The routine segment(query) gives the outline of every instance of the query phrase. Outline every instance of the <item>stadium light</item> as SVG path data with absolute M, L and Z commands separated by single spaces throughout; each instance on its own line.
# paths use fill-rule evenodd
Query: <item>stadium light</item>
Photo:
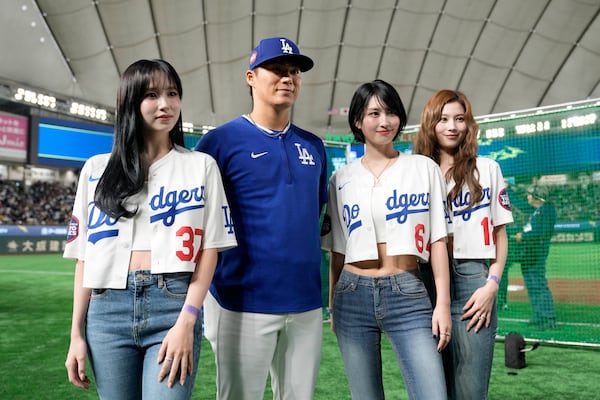
M 101 120 L 102 121 L 106 121 L 108 115 L 107 110 L 90 105 L 85 104 L 73 101 L 71 102 L 70 113 L 73 114 L 93 119 Z
M 202 134 L 205 134 L 211 130 L 215 128 L 215 126 L 209 125 L 202 125 L 201 130 Z
M 190 122 L 183 121 L 182 123 L 183 127 L 183 131 L 186 132 L 194 132 L 194 124 Z
M 14 96 L 15 100 L 41 106 L 47 108 L 52 109 L 56 109 L 56 97 L 48 95 L 42 93 L 38 93 L 34 91 L 22 88 L 18 88 Z

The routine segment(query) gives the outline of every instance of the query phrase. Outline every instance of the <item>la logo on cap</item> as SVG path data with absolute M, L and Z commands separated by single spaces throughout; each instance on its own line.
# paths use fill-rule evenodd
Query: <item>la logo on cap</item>
M 249 69 L 252 70 L 269 61 L 292 63 L 299 67 L 301 72 L 309 71 L 314 65 L 313 60 L 302 54 L 296 44 L 290 39 L 283 37 L 272 37 L 263 39 L 258 44 L 251 53 L 249 65 Z
M 285 38 L 281 38 L 280 40 L 282 45 L 282 52 L 286 54 L 294 54 L 293 51 L 293 47 L 289 44 Z

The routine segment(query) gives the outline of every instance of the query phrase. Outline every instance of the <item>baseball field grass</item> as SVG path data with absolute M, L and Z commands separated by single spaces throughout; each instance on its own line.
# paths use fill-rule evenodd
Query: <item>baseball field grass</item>
M 60 255 L 35 255 L 29 256 L 0 256 L 0 280 L 2 287 L 0 296 L 0 399 L 21 400 L 42 400 L 93 399 L 97 398 L 93 385 L 88 392 L 75 388 L 68 382 L 64 362 L 68 347 L 72 298 L 73 262 L 62 259 Z M 600 399 L 600 351 L 597 347 L 561 346 L 544 343 L 536 350 L 527 354 L 527 367 L 518 371 L 504 367 L 504 349 L 502 341 L 497 341 L 490 390 L 490 399 L 541 399 Z M 338 400 L 350 398 L 344 370 L 335 338 L 325 322 L 321 367 L 315 395 L 316 400 Z M 203 340 L 200 365 L 193 399 L 215 399 L 214 377 L 215 373 L 213 354 L 207 342 Z M 389 343 L 384 338 L 382 347 L 385 391 L 387 399 L 408 399 Z M 527 311 L 525 306 L 513 301 L 514 308 L 523 307 L 523 312 Z M 512 318 L 501 314 L 503 324 Z M 268 389 L 264 399 L 272 399 Z

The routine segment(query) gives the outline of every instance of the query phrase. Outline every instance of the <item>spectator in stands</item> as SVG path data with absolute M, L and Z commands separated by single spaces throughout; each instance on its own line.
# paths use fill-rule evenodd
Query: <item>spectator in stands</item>
M 528 189 L 527 200 L 534 209 L 527 222 L 523 227 L 522 231 L 516 234 L 516 240 L 522 244 L 522 250 L 521 267 L 523 276 L 532 308 L 533 313 L 530 324 L 539 329 L 555 329 L 556 319 L 553 300 L 546 276 L 546 262 L 557 216 L 557 212 L 551 202 L 545 200 L 547 195 L 539 186 L 532 186 Z
M 353 399 L 384 399 L 380 350 L 382 334 L 391 341 L 410 399 L 447 399 L 441 352 L 451 340 L 450 296 L 444 183 L 439 167 L 429 158 L 417 155 L 398 154 L 392 143 L 406 125 L 406 114 L 402 101 L 393 86 L 379 79 L 359 86 L 350 103 L 348 122 L 356 140 L 365 144 L 365 152 L 362 158 L 336 171 L 329 183 L 329 204 L 326 215 L 331 221 L 331 235 L 324 237 L 323 246 L 331 250 L 330 275 L 330 303 L 333 319 L 332 327 L 337 337 Z M 431 257 L 438 298 L 433 308 L 418 270 L 418 259 L 426 261 Z
M 494 351 L 497 322 L 496 296 L 507 257 L 508 243 L 506 225 L 514 222 L 502 172 L 498 163 L 490 159 L 477 156 L 479 127 L 474 118 L 470 101 L 462 92 L 451 90 L 440 90 L 429 99 L 422 112 L 420 128 L 415 141 L 414 152 L 431 157 L 439 165 L 446 179 L 447 189 L 447 199 L 450 210 L 448 251 L 451 257 L 451 288 L 452 340 L 444 355 L 449 399 L 487 399 Z
M 86 375 L 85 360 L 89 357 L 99 396 L 103 399 L 190 399 L 198 366 L 202 326 L 200 309 L 215 269 L 218 250 L 234 246 L 236 242 L 227 214 L 228 207 L 218 167 L 210 156 L 185 149 L 183 143 L 181 108 L 182 82 L 171 65 L 161 60 L 139 60 L 128 67 L 123 74 L 117 96 L 117 119 L 112 153 L 94 156 L 85 163 L 80 176 L 64 256 L 76 259 L 71 339 L 66 365 L 70 382 L 79 388 L 87 388 L 90 382 Z
M 269 370 L 274 399 L 312 399 L 319 369 L 322 337 L 322 301 L 320 271 L 321 260 L 319 217 L 327 195 L 327 165 L 324 144 L 317 136 L 294 125 L 290 120 L 290 111 L 300 93 L 302 73 L 313 68 L 313 61 L 301 53 L 295 43 L 284 37 L 262 39 L 251 55 L 245 81 L 249 87 L 253 103 L 252 111 L 209 132 L 197 144 L 196 149 L 213 155 L 221 169 L 240 246 L 220 254 L 219 264 L 205 304 L 205 335 L 211 342 L 216 358 L 218 399 L 247 400 L 262 399 Z
M 24 185 L 19 181 L 1 180 L 0 185 L 0 224 L 9 225 L 68 225 L 75 192 L 73 187 L 64 185 L 59 182 L 53 182 L 37 181 L 29 185 Z

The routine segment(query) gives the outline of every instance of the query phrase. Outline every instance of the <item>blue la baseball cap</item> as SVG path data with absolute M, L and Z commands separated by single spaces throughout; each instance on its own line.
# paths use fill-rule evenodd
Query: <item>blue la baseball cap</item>
M 298 66 L 302 72 L 310 70 L 314 65 L 313 60 L 307 56 L 301 54 L 297 45 L 292 41 L 284 37 L 263 38 L 253 50 L 250 57 L 249 69 L 252 70 L 268 61 L 273 61 L 273 60 L 289 62 Z

